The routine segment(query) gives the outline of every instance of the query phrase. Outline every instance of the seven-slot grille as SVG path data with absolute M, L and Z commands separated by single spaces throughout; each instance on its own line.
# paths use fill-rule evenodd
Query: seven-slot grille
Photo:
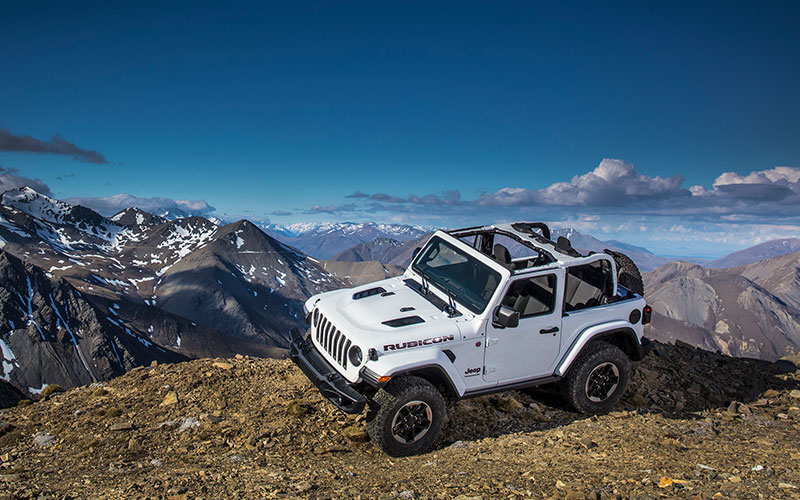
M 348 350 L 353 343 L 322 314 L 315 309 L 313 317 L 314 334 L 318 344 L 338 363 L 345 369 L 347 369 L 348 359 Z

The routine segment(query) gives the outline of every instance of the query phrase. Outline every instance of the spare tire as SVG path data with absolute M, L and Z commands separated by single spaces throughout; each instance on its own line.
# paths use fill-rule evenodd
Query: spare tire
M 644 288 L 642 276 L 638 268 L 631 258 L 621 252 L 617 252 L 606 249 L 603 251 L 612 256 L 616 262 L 618 283 L 632 292 L 644 296 Z

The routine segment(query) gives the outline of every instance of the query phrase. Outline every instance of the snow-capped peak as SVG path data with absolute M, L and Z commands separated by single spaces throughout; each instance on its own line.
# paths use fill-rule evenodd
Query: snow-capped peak
M 163 218 L 140 209 L 136 207 L 131 207 L 123 210 L 110 217 L 110 220 L 128 226 L 150 226 L 160 224 L 166 221 Z
M 40 193 L 29 187 L 25 186 L 7 191 L 2 196 L 2 203 L 8 206 L 11 206 L 39 219 L 55 223 L 61 223 L 66 215 L 70 213 L 72 206 L 67 203 L 54 199 Z

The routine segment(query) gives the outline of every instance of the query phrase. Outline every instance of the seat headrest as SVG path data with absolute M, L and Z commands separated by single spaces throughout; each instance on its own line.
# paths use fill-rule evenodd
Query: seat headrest
M 580 253 L 575 250 L 571 245 L 570 240 L 563 236 L 560 236 L 557 238 L 556 249 L 562 253 L 575 257 L 580 257 Z
M 493 251 L 493 256 L 496 261 L 505 267 L 509 267 L 511 263 L 511 257 L 509 252 L 507 248 L 501 244 L 495 244 Z

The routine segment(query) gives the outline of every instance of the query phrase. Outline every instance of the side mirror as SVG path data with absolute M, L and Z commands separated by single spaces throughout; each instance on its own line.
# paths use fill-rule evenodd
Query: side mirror
M 416 247 L 413 252 L 412 259 L 412 260 L 415 259 L 420 252 L 421 251 L 421 247 Z
M 497 319 L 492 324 L 504 328 L 514 328 L 518 326 L 520 317 L 520 312 L 512 308 L 505 306 L 500 306 L 496 312 Z

